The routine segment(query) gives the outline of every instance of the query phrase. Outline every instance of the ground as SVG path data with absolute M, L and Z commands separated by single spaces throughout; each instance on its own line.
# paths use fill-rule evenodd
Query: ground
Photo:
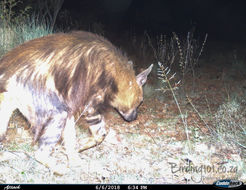
M 106 116 L 108 135 L 102 144 L 80 153 L 82 162 L 80 167 L 70 169 L 65 175 L 60 176 L 54 174 L 47 168 L 34 159 L 33 152 L 38 146 L 32 146 L 32 137 L 29 132 L 28 124 L 18 111 L 14 112 L 9 124 L 6 140 L 1 144 L 0 161 L 0 183 L 80 183 L 84 184 L 103 183 L 120 184 L 124 183 L 165 184 L 211 184 L 219 179 L 238 179 L 246 183 L 245 154 L 237 145 L 225 143 L 210 131 L 216 130 L 215 117 L 221 105 L 230 100 L 235 93 L 239 96 L 245 96 L 246 78 L 238 69 L 231 65 L 220 66 L 212 64 L 199 67 L 194 81 L 191 75 L 185 80 L 185 84 L 175 91 L 182 112 L 185 116 L 186 126 L 182 120 L 177 105 L 170 92 L 163 93 L 155 90 L 158 86 L 152 76 L 145 87 L 145 101 L 139 108 L 138 119 L 132 122 L 126 122 L 112 109 Z M 59 162 L 66 163 L 67 159 L 62 145 L 58 145 L 53 154 Z M 88 135 L 86 126 L 82 121 L 77 128 L 78 141 Z

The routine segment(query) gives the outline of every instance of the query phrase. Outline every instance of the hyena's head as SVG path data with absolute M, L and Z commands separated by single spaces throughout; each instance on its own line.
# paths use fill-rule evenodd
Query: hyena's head
M 142 86 L 146 83 L 147 77 L 151 71 L 153 66 L 153 65 L 154 64 L 150 65 L 148 69 L 145 70 L 136 76 L 128 75 L 126 76 L 128 77 L 123 77 L 120 81 L 118 85 L 118 90 L 114 97 L 113 102 L 112 100 L 111 104 L 120 114 L 126 121 L 132 121 L 136 119 L 137 117 L 137 109 L 139 106 L 143 101 L 143 91 Z

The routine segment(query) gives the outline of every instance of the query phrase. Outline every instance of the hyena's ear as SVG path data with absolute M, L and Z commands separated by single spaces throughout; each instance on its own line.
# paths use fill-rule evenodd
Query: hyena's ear
M 136 79 L 139 86 L 140 86 L 144 85 L 147 80 L 147 77 L 151 71 L 153 66 L 153 64 L 151 64 L 148 69 L 145 70 L 136 76 Z

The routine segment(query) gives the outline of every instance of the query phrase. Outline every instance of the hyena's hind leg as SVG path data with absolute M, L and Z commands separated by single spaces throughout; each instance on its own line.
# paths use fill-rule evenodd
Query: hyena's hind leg
M 14 110 L 17 108 L 14 101 L 8 93 L 9 92 L 5 92 L 0 94 L 0 141 L 4 139 L 7 129 L 9 120 Z
M 100 144 L 104 139 L 106 136 L 107 132 L 105 128 L 105 123 L 104 118 L 102 115 L 98 114 L 99 115 L 87 116 L 86 119 L 87 123 L 90 125 L 89 129 L 91 133 L 91 137 L 86 138 L 81 141 L 80 142 L 79 152 L 81 152 L 85 150 Z
M 49 168 L 55 173 L 59 174 L 63 174 L 66 173 L 67 169 L 65 166 L 61 165 L 57 165 L 56 161 L 57 160 L 50 156 L 55 146 L 59 141 L 61 138 L 63 129 L 64 129 L 66 122 L 67 116 L 67 112 L 64 112 L 66 111 L 54 114 L 52 118 L 47 122 L 46 126 L 44 126 L 43 132 L 39 139 L 39 148 L 35 153 L 35 158 L 43 164 Z

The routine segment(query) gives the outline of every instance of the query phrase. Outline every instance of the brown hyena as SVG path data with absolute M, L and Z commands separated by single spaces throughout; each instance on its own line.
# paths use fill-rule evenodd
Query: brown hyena
M 74 116 L 83 113 L 86 115 L 86 120 L 90 126 L 91 136 L 84 140 L 80 150 L 84 150 L 94 146 L 102 142 L 106 134 L 103 112 L 103 107 L 112 106 L 117 110 L 125 120 L 131 121 L 137 118 L 137 109 L 143 100 L 143 96 L 142 85 L 147 81 L 147 76 L 151 71 L 153 65 L 136 76 L 132 67 L 127 58 L 116 48 L 108 41 L 102 37 L 88 32 L 82 32 L 60 33 L 51 35 L 29 41 L 15 48 L 6 54 L 0 61 L 0 91 L 1 95 L 0 114 L 0 138 L 3 138 L 6 132 L 9 119 L 13 111 L 17 108 L 26 118 L 30 123 L 35 132 L 34 141 L 39 141 L 39 148 L 35 154 L 36 159 L 40 161 L 55 171 L 60 170 L 50 156 L 53 149 L 62 136 L 70 164 L 80 159 L 75 148 L 76 140 Z

